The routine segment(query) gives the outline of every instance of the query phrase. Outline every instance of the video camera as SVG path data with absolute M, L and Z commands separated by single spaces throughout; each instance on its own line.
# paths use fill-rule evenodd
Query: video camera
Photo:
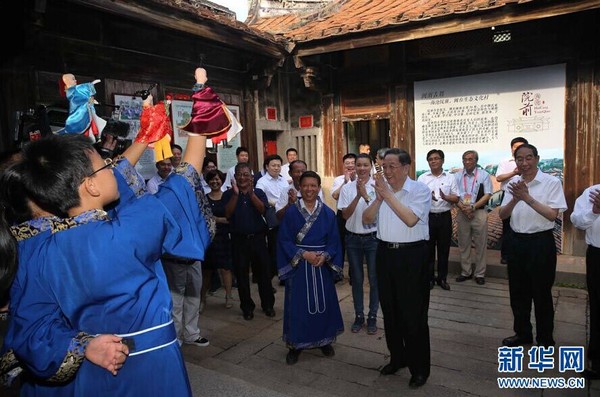
M 101 140 L 95 144 L 96 149 L 102 158 L 113 157 L 120 155 L 132 144 L 132 140 L 127 138 L 128 136 L 130 127 L 128 123 L 111 118 L 107 120 L 107 124 L 102 131 Z

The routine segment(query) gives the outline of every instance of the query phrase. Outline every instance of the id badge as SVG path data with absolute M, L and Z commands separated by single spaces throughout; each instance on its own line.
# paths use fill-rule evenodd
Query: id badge
M 463 200 L 462 200 L 464 204 L 470 205 L 471 203 L 471 199 L 472 195 L 470 194 L 466 194 L 463 196 Z

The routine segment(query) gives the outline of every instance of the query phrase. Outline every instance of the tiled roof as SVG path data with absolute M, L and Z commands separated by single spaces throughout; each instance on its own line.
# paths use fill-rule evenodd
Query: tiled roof
M 155 3 L 179 10 L 204 20 L 213 21 L 217 23 L 234 29 L 249 35 L 261 38 L 268 41 L 282 45 L 285 45 L 284 40 L 280 37 L 273 36 L 273 33 L 267 30 L 260 30 L 246 24 L 233 18 L 231 14 L 223 12 L 216 8 L 204 4 L 200 1 L 178 0 L 149 0 Z
M 512 4 L 519 4 L 532 2 L 537 0 L 367 0 L 341 0 L 333 1 L 325 7 L 309 14 L 297 15 L 292 18 L 291 15 L 261 18 L 251 24 L 258 29 L 281 35 L 298 42 L 308 41 L 358 32 L 363 32 L 453 15 L 461 15 L 499 8 Z

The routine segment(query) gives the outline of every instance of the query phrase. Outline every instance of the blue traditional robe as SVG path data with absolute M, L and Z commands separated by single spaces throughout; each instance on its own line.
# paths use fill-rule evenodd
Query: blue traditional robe
M 195 187 L 199 185 L 199 177 L 191 166 L 179 168 L 186 171 L 186 177 L 174 174 L 162 186 L 157 195 L 145 195 L 137 199 L 123 196 L 112 217 L 100 210 L 93 210 L 65 220 L 53 230 L 53 234 L 39 243 L 28 258 L 26 280 L 28 284 L 23 293 L 15 302 L 11 301 L 12 323 L 16 330 L 11 345 L 20 360 L 25 362 L 32 373 L 41 378 L 53 377 L 65 358 L 65 341 L 69 351 L 77 350 L 76 339 L 56 341 L 55 325 L 56 313 L 60 313 L 72 329 L 91 334 L 117 334 L 135 340 L 137 344 L 116 376 L 88 361 L 83 362 L 69 388 L 75 396 L 133 396 L 166 395 L 187 396 L 191 395 L 186 369 L 176 339 L 171 317 L 171 297 L 159 257 L 164 253 L 201 260 L 211 237 L 198 204 Z M 43 349 L 48 354 L 39 354 L 40 343 L 52 343 L 55 349 Z
M 59 134 L 81 134 L 87 131 L 95 125 L 94 135 L 99 136 L 107 122 L 96 115 L 94 104 L 94 100 L 93 96 L 97 93 L 92 83 L 81 83 L 68 88 L 66 92 L 66 96 L 69 101 L 69 114 L 65 123 L 65 127 L 57 132 Z
M 296 204 L 288 209 L 280 223 L 278 235 L 277 260 L 280 280 L 285 280 L 285 291 L 283 333 L 283 339 L 289 348 L 300 349 L 307 349 L 325 346 L 335 341 L 337 335 L 343 333 L 344 327 L 335 285 L 335 280 L 341 277 L 343 264 L 340 241 L 334 212 L 319 200 L 316 208 L 312 215 L 300 206 L 300 199 Z M 322 251 L 327 261 L 320 267 L 314 267 L 301 257 L 304 251 Z

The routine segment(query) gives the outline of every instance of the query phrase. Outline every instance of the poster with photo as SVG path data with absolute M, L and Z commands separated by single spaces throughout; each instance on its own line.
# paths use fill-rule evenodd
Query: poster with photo
M 462 171 L 462 154 L 467 150 L 477 150 L 479 157 L 479 165 L 491 174 L 494 191 L 499 193 L 501 184 L 494 179 L 497 167 L 502 160 L 511 158 L 510 141 L 516 137 L 523 137 L 539 149 L 540 161 L 539 166 L 542 171 L 563 179 L 566 85 L 566 70 L 565 63 L 539 67 L 435 80 L 419 81 L 414 83 L 415 144 L 414 162 L 417 176 L 429 170 L 426 155 L 430 149 L 442 149 L 445 154 L 444 168 L 452 173 Z M 488 216 L 488 248 L 497 248 L 497 236 L 501 223 L 495 210 Z M 556 222 L 555 235 L 559 252 L 562 247 L 562 216 Z

